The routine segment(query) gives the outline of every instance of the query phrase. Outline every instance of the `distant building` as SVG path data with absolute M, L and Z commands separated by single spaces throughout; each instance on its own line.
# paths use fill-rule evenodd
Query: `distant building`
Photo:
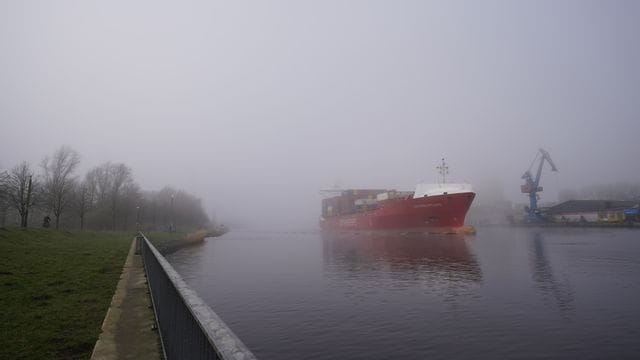
M 548 218 L 555 222 L 620 222 L 625 221 L 625 211 L 638 206 L 638 202 L 628 201 L 606 200 L 570 200 L 546 209 L 545 213 Z

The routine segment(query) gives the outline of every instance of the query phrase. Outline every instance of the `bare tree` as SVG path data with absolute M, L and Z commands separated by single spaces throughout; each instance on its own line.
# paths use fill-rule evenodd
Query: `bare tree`
M 112 218 L 112 224 L 113 230 L 116 230 L 116 221 L 118 212 L 120 209 L 120 202 L 125 198 L 124 196 L 126 193 L 125 189 L 129 187 L 134 183 L 130 169 L 124 164 L 113 164 L 108 171 L 111 179 L 110 206 Z
M 141 194 L 139 186 L 134 181 L 128 181 L 124 183 L 119 192 L 120 198 L 118 205 L 118 213 L 121 220 L 121 225 L 122 229 L 128 229 L 130 224 L 137 224 L 137 213 L 141 200 Z
M 4 212 L 4 209 L 15 209 L 21 218 L 21 226 L 27 227 L 29 211 L 35 204 L 56 217 L 56 228 L 71 215 L 79 217 L 79 229 L 90 228 L 104 230 L 130 229 L 134 226 L 147 226 L 154 229 L 161 226 L 169 228 L 192 229 L 210 225 L 210 220 L 203 208 L 200 199 L 184 191 L 168 186 L 158 191 L 142 191 L 134 180 L 131 169 L 124 164 L 107 162 L 90 170 L 81 181 L 74 178 L 74 170 L 78 167 L 79 155 L 70 148 L 63 146 L 55 152 L 51 158 L 45 158 L 42 163 L 44 174 L 42 187 L 25 161 L 10 171 L 0 171 L 0 225 L 4 224 L 6 214 L 14 214 L 14 210 Z
M 569 200 L 615 200 L 640 201 L 640 183 L 615 183 L 613 184 L 597 184 L 584 187 L 578 190 L 572 190 L 565 189 L 560 192 L 560 198 L 562 201 Z
M 137 198 L 138 188 L 133 179 L 131 169 L 124 164 L 114 164 L 107 162 L 93 169 L 87 174 L 86 181 L 88 185 L 93 191 L 96 210 L 95 216 L 96 220 L 100 227 L 107 228 L 116 229 L 120 213 L 121 214 L 126 203 L 125 199 L 129 197 Z
M 158 222 L 168 229 L 173 229 L 177 227 L 184 229 L 197 228 L 209 226 L 211 222 L 208 216 L 204 210 L 200 199 L 182 190 L 178 190 L 170 186 L 166 186 L 160 190 L 152 192 L 143 192 L 141 202 L 147 216 L 147 221 L 151 221 L 150 227 L 155 228 Z
M 56 229 L 59 228 L 59 222 L 61 214 L 72 204 L 72 195 L 74 180 L 73 174 L 80 161 L 80 157 L 77 152 L 67 146 L 61 146 L 54 154 L 52 158 L 47 157 L 43 160 L 42 165 L 44 172 L 44 176 L 43 193 L 46 206 L 52 211 L 55 218 L 55 223 Z
M 96 167 L 89 171 L 86 177 L 87 181 L 93 189 L 95 193 L 96 201 L 100 203 L 107 201 L 108 197 L 110 191 L 112 186 L 111 184 L 112 180 L 110 172 L 111 167 L 115 166 L 109 162 L 104 164 Z
M 8 207 L 8 192 L 9 174 L 3 169 L 0 173 L 0 226 L 5 226 L 6 215 Z
M 21 218 L 21 227 L 26 228 L 28 224 L 28 217 L 30 208 L 35 204 L 36 200 L 35 194 L 38 187 L 38 184 L 27 162 L 22 162 L 22 163 L 14 167 L 9 174 L 7 186 L 7 197 L 9 206 L 17 210 Z
M 85 217 L 87 213 L 91 210 L 93 204 L 94 196 L 94 190 L 90 183 L 86 179 L 76 185 L 75 188 L 74 196 L 73 196 L 76 213 L 80 219 L 80 229 L 83 230 L 84 229 Z

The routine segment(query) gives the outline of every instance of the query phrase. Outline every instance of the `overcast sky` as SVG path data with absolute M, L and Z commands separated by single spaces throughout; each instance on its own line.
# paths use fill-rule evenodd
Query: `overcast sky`
M 226 1 L 0 1 L 0 168 L 10 168 L 24 159 L 33 165 L 65 143 L 82 155 L 81 173 L 106 161 L 127 163 L 143 189 L 159 189 L 167 183 L 201 196 L 208 211 L 223 221 L 260 226 L 314 227 L 319 213 L 319 190 L 337 184 L 346 187 L 412 188 L 417 181 L 436 179 L 435 166 L 443 155 L 451 166 L 451 179 L 471 182 L 479 190 L 495 183 L 509 200 L 526 202 L 526 197 L 519 193 L 520 177 L 529 166 L 539 146 L 549 151 L 561 172 L 543 174 L 543 201 L 556 199 L 558 189 L 621 181 L 640 181 L 640 1 Z

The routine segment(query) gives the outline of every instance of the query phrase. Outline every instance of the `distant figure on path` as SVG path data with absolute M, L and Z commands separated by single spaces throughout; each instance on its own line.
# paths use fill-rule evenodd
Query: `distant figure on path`
M 47 215 L 46 215 L 43 220 L 43 225 L 41 225 L 45 228 L 49 228 L 50 226 L 51 218 Z

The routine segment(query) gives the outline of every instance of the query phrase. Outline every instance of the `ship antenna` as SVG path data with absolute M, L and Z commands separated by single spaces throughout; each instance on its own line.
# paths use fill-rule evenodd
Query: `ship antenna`
M 445 184 L 446 182 L 446 175 L 449 174 L 449 168 L 447 164 L 446 165 L 445 160 L 443 157 L 441 165 L 437 166 L 436 168 L 441 176 L 442 184 Z

